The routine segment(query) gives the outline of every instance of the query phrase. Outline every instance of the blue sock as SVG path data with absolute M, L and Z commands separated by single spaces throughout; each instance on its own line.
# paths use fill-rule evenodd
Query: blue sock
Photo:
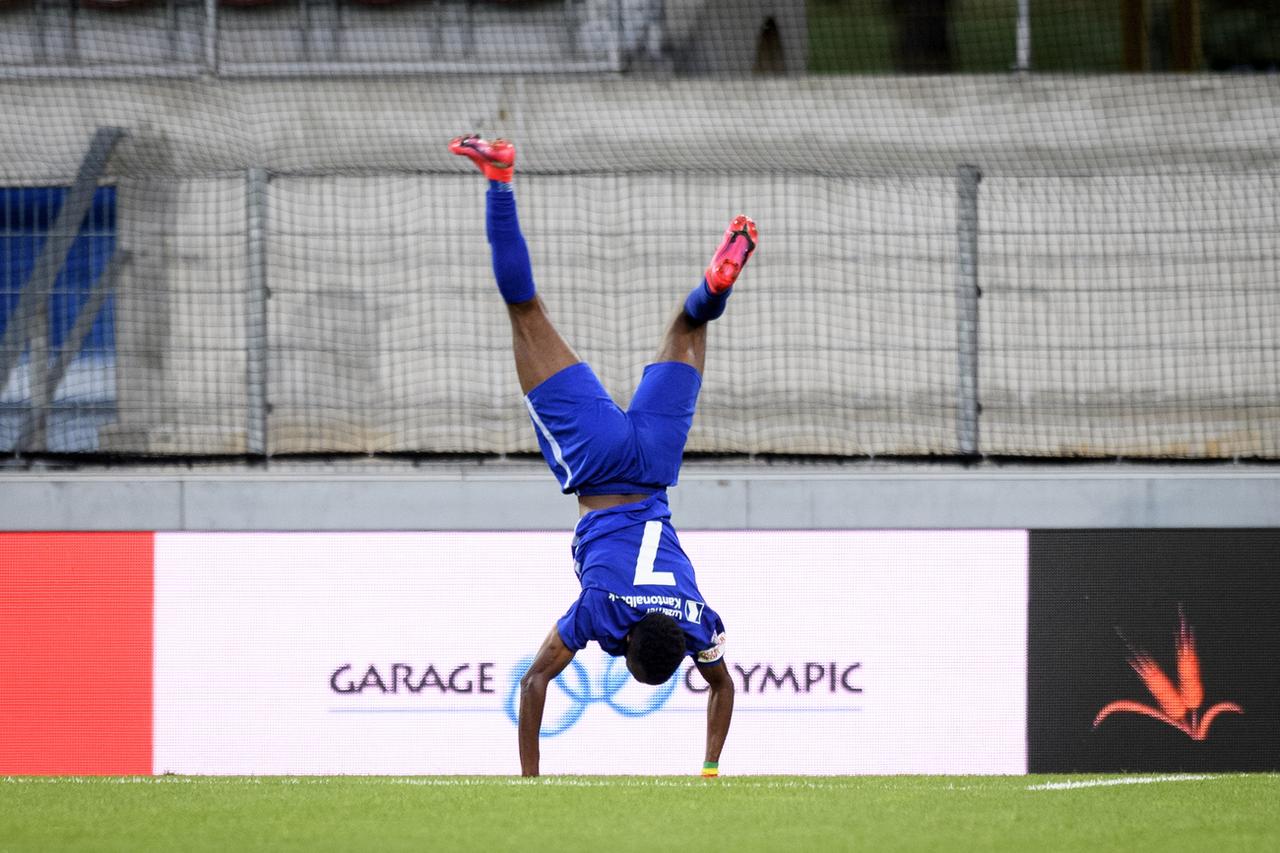
M 493 271 L 503 299 L 509 304 L 526 302 L 534 298 L 536 293 L 527 246 L 519 227 L 514 193 L 510 185 L 491 180 L 486 196 L 486 232 L 491 248 Z
M 732 292 L 731 288 L 719 294 L 714 294 L 710 291 L 705 278 L 690 293 L 685 302 L 684 309 L 685 313 L 697 323 L 705 323 L 718 318 L 724 313 L 728 298 Z

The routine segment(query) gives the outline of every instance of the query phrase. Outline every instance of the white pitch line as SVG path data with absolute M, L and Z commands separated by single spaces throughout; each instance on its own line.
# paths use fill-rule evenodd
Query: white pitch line
M 197 776 L 66 777 L 54 776 L 23 777 L 0 776 L 0 784 L 15 785 L 251 785 L 317 785 L 340 784 L 373 786 L 392 785 L 432 787 L 497 787 L 666 788 L 713 788 L 722 787 L 778 789 L 852 790 L 859 784 L 835 780 L 827 781 L 820 778 L 795 780 L 742 780 L 731 778 L 704 779 L 696 776 L 638 779 L 563 778 L 554 776 L 535 778 L 488 777 L 484 778 L 389 777 L 342 776 L 334 777 L 247 777 Z
M 1221 777 L 1210 775 L 1166 775 L 1162 776 L 1138 776 L 1109 779 L 1101 779 L 1044 783 L 1028 786 L 1026 790 L 1062 790 L 1095 787 L 1189 781 L 1198 781 L 1216 779 Z

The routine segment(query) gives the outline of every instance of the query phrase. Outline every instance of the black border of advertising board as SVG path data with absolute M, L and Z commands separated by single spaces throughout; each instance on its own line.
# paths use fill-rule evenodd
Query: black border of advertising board
M 1028 627 L 1028 768 L 1030 772 L 1082 772 L 1280 770 L 1280 530 L 1214 530 L 1031 530 Z

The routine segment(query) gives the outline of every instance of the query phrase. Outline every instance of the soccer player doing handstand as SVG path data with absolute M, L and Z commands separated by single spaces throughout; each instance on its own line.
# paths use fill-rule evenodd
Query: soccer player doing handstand
M 747 216 L 734 217 L 702 280 L 689 295 L 666 331 L 655 362 L 646 367 L 627 412 L 622 411 L 553 325 L 533 282 L 527 247 L 519 227 L 512 185 L 516 149 L 509 141 L 466 136 L 451 141 L 451 152 L 470 158 L 490 180 L 486 201 L 487 232 L 495 276 L 511 321 L 517 375 L 542 454 L 565 493 L 576 493 L 581 511 L 571 549 L 582 593 L 548 633 L 520 684 L 518 743 L 523 776 L 539 775 L 539 737 L 548 685 L 591 640 L 610 656 L 624 656 L 630 673 L 640 682 L 658 686 L 672 677 L 688 654 L 709 686 L 703 776 L 714 776 L 733 712 L 734 688 L 723 659 L 725 635 L 721 618 L 704 600 L 671 521 L 665 489 L 675 485 L 700 388 L 709 322 L 722 314 L 735 281 L 757 245 L 757 228 Z

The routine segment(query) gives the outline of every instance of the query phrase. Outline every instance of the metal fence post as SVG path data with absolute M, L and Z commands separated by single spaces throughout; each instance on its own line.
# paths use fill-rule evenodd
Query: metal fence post
M 27 424 L 15 445 L 15 452 L 20 454 L 32 448 L 39 450 L 47 449 L 47 422 L 54 395 L 50 380 L 49 356 L 51 347 L 49 301 L 53 294 L 51 284 L 48 291 L 38 290 L 32 294 L 35 299 L 32 305 L 31 326 L 37 331 L 29 338 L 29 363 L 30 406 L 25 423 Z M 78 230 L 79 221 L 69 225 L 74 231 Z
M 268 175 L 265 169 L 254 166 L 247 171 L 246 247 L 247 269 L 246 320 L 246 376 L 247 398 L 246 453 L 264 457 L 267 453 L 267 429 L 268 407 L 266 388 L 267 378 L 268 317 L 267 302 L 269 297 L 266 266 L 267 261 L 266 246 Z
M 957 226 L 958 248 L 957 313 L 958 397 L 957 437 L 960 453 L 969 456 L 977 455 L 979 451 L 978 350 L 978 323 L 979 319 L 978 246 L 979 227 L 978 208 L 978 190 L 982 175 L 977 166 L 961 165 L 957 172 Z
M 218 0 L 205 0 L 204 60 L 207 72 L 216 75 L 218 70 L 218 41 L 219 37 L 218 24 Z
M 1030 0 L 1018 0 L 1016 32 L 1016 53 L 1015 70 L 1022 72 L 1029 71 L 1031 67 L 1031 44 L 1032 34 L 1030 16 Z

